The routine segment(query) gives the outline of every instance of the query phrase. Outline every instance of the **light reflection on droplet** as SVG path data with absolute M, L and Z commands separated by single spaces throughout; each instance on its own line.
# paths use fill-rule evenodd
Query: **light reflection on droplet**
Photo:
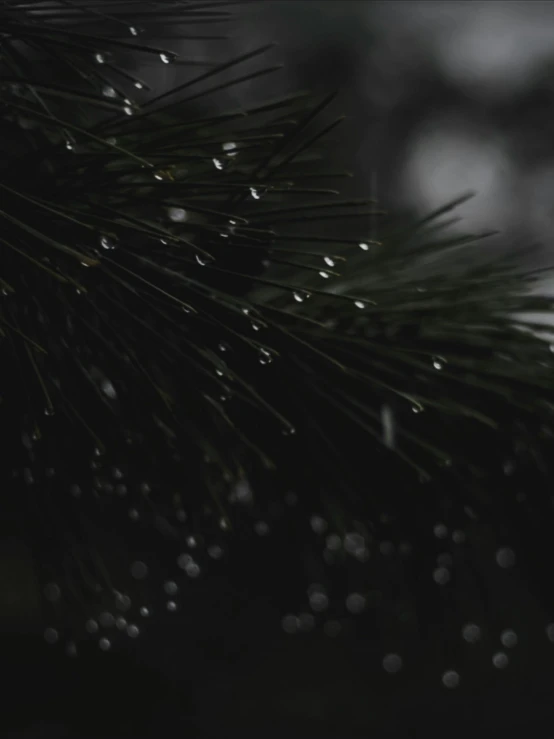
M 402 669 L 403 663 L 402 659 L 399 654 L 392 653 L 386 655 L 383 659 L 382 663 L 383 667 L 387 673 L 392 674 L 398 673 Z
M 134 624 L 130 624 L 127 628 L 127 633 L 131 638 L 135 638 L 139 636 L 140 632 L 140 630 L 138 626 Z
M 330 277 L 329 273 L 328 273 L 324 271 L 319 271 L 319 274 L 322 278 L 327 279 Z
M 103 651 L 107 651 L 111 648 L 111 644 L 110 640 L 104 637 L 99 640 L 98 645 L 99 643 L 99 648 Z
M 96 53 L 94 56 L 95 61 L 99 64 L 103 64 L 105 63 L 105 59 L 104 55 L 100 53 Z
M 177 584 L 173 581 L 168 581 L 164 583 L 164 591 L 169 595 L 174 595 L 178 593 L 179 589 Z
M 166 605 L 167 610 L 171 612 L 175 612 L 176 611 L 178 607 L 176 602 L 171 600 L 167 602 Z
M 448 688 L 454 688 L 458 687 L 460 681 L 460 677 L 458 672 L 454 670 L 448 670 L 443 673 L 442 680 L 443 685 Z
M 85 624 L 85 630 L 89 633 L 94 633 L 98 632 L 99 628 L 97 621 L 93 619 L 89 619 Z
M 509 663 L 509 659 L 505 652 L 498 652 L 493 656 L 492 660 L 494 667 L 499 669 L 503 669 L 507 667 Z
M 513 648 L 517 645 L 518 641 L 517 635 L 515 631 L 511 629 L 507 629 L 502 632 L 500 636 L 500 640 L 503 646 L 507 648 Z
M 481 629 L 477 624 L 473 623 L 469 623 L 464 625 L 462 629 L 462 635 L 464 640 L 468 643 L 473 644 L 480 640 L 481 636 Z
M 192 561 L 186 565 L 185 569 L 185 573 L 190 577 L 194 579 L 199 576 L 201 571 L 200 566 L 196 562 Z
M 183 222 L 187 220 L 188 215 L 186 210 L 182 208 L 172 207 L 168 209 L 168 215 L 171 221 L 176 222 Z
M 148 607 L 144 606 L 142 606 L 139 610 L 140 615 L 143 617 L 149 617 L 150 615 L 150 610 Z
M 370 247 L 368 246 L 370 245 L 364 242 L 360 242 L 358 246 L 363 251 L 368 251 Z
M 331 257 L 327 256 L 326 255 L 323 259 L 323 260 L 328 266 L 333 267 L 335 266 L 335 262 Z

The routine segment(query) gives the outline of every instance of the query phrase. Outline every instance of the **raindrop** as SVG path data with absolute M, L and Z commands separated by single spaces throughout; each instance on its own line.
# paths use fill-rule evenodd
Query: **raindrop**
M 190 562 L 185 568 L 185 572 L 189 577 L 194 578 L 198 577 L 200 573 L 200 569 L 199 565 L 195 562 Z
M 310 525 L 313 531 L 317 534 L 322 534 L 326 531 L 327 527 L 327 523 L 322 517 L 317 515 L 313 515 L 310 520 Z
M 71 151 L 74 149 L 73 142 L 69 140 L 66 140 L 65 145 L 67 150 Z
M 128 514 L 131 520 L 134 521 L 138 521 L 140 517 L 140 515 L 137 509 L 136 508 L 133 508 L 129 509 Z
M 47 416 L 53 416 L 55 413 L 55 411 L 53 407 L 51 406 L 47 406 L 44 410 L 44 414 Z
M 359 248 L 363 251 L 368 251 L 370 247 L 368 246 L 370 245 L 364 242 L 362 242 L 358 244 Z
M 187 518 L 187 514 L 186 513 L 183 509 L 180 509 L 176 511 L 176 517 L 178 521 L 182 523 L 186 522 Z
M 494 667 L 499 669 L 503 669 L 507 667 L 509 663 L 509 659 L 505 652 L 498 652 L 493 656 L 492 660 Z
M 292 614 L 287 614 L 282 620 L 282 627 L 285 633 L 291 634 L 295 634 L 298 630 L 300 625 L 297 617 Z
M 260 192 L 258 188 L 251 187 L 250 190 L 251 195 L 253 199 L 258 200 L 262 198 L 263 193 Z
M 291 436 L 296 434 L 296 430 L 294 426 L 288 425 L 290 426 L 285 427 L 282 431 L 283 436 Z
M 117 399 L 117 393 L 113 385 L 110 380 L 104 379 L 101 384 L 101 389 L 104 394 L 111 399 Z
M 227 351 L 229 347 L 225 344 L 224 343 L 220 343 L 218 346 L 219 351 L 223 352 Z
M 327 609 L 329 604 L 329 600 L 327 595 L 323 591 L 319 590 L 315 590 L 309 594 L 309 600 L 311 608 L 316 612 L 321 612 Z
M 546 627 L 546 631 L 547 637 L 549 641 L 554 642 L 554 624 L 551 623 Z
M 500 638 L 502 644 L 507 648 L 512 648 L 516 646 L 518 642 L 518 638 L 516 632 L 511 629 L 506 629 L 501 633 Z
M 293 296 L 295 301 L 301 303 L 303 302 L 311 297 L 310 293 L 303 291 L 294 291 Z
M 73 642 L 68 642 L 68 643 L 66 647 L 66 652 L 67 656 L 73 657 L 77 655 L 77 648 L 75 643 Z
M 326 539 L 326 548 L 331 551 L 339 551 L 342 545 L 341 543 L 341 539 L 338 534 L 330 534 Z M 353 545 L 353 549 L 355 549 L 355 545 Z
M 106 139 L 106 143 L 113 146 L 116 145 L 117 141 L 117 138 L 115 137 L 110 137 Z
M 131 574 L 134 578 L 139 580 L 147 577 L 149 572 L 148 567 L 143 561 L 135 561 L 131 566 Z
M 445 360 L 443 357 L 433 357 L 433 367 L 438 370 L 440 370 L 444 367 Z
M 356 532 L 347 533 L 344 539 L 344 548 L 348 553 L 353 554 L 361 548 L 365 548 L 366 543 L 364 537 L 360 534 Z M 329 543 L 329 539 L 332 537 L 328 537 L 327 543 L 327 547 L 330 548 Z M 339 548 L 335 546 L 334 548 Z
M 176 55 L 171 53 L 166 53 L 162 52 L 161 54 L 160 52 L 160 58 L 163 63 L 168 64 L 174 61 Z
M 47 628 L 44 632 L 44 637 L 45 641 L 49 644 L 55 644 L 59 638 L 59 634 L 57 630 L 53 628 Z
M 460 680 L 459 673 L 454 670 L 448 670 L 443 673 L 442 680 L 443 685 L 448 688 L 454 688 L 458 687 Z
M 130 106 L 124 106 L 123 110 L 125 114 L 130 116 L 134 114 L 133 108 Z
M 461 530 L 455 530 L 452 534 L 452 539 L 454 543 L 459 544 L 464 542 L 466 537 L 464 532 Z
M 183 222 L 187 220 L 188 215 L 186 209 L 173 207 L 168 209 L 168 215 L 170 219 L 175 222 Z
M 117 95 L 116 91 L 113 87 L 109 86 L 105 86 L 103 89 L 103 95 L 106 97 L 111 98 L 115 98 Z
M 104 64 L 105 62 L 105 56 L 101 53 L 96 53 L 94 56 L 95 61 L 99 64 Z
M 347 596 L 346 601 L 346 607 L 349 612 L 353 614 L 357 614 L 361 613 L 364 609 L 366 604 L 366 600 L 364 596 L 358 593 L 352 593 Z
M 197 545 L 197 541 L 195 537 L 191 535 L 187 537 L 186 542 L 187 546 L 191 548 L 195 548 Z
M 139 612 L 142 617 L 146 617 L 150 616 L 150 611 L 148 607 L 142 606 L 139 611 Z
M 212 161 L 216 169 L 221 170 L 225 169 L 225 164 L 222 160 L 217 158 L 213 158 Z
M 130 26 L 128 30 L 132 36 L 136 36 L 139 34 L 139 30 L 135 27 L 134 26 Z
M 264 536 L 268 534 L 269 534 L 270 529 L 268 524 L 264 521 L 259 521 L 255 523 L 254 528 L 255 533 L 259 535 L 260 536 Z
M 240 480 L 235 486 L 233 492 L 235 497 L 238 502 L 243 503 L 248 503 L 252 502 L 253 498 L 253 492 L 248 481 L 246 480 Z
M 99 628 L 97 621 L 93 619 L 89 619 L 85 624 L 85 628 L 88 633 L 94 633 L 98 632 Z
M 104 612 L 100 614 L 99 619 L 100 624 L 104 627 L 107 628 L 113 627 L 115 624 L 115 617 L 109 612 Z
M 229 528 L 229 524 L 226 518 L 222 517 L 221 519 L 220 517 L 219 525 L 222 530 L 228 530 Z
M 208 547 L 208 555 L 213 559 L 219 559 L 221 558 L 223 554 L 223 550 L 220 546 L 216 545 L 211 545 L 213 546 Z
M 99 643 L 99 648 L 103 651 L 107 651 L 111 648 L 111 644 L 110 640 L 104 637 L 99 640 L 98 645 Z
M 467 623 L 462 629 L 462 635 L 464 640 L 468 643 L 473 644 L 480 640 L 481 636 L 481 629 L 477 624 L 473 623 Z
M 433 530 L 434 534 L 437 538 L 442 539 L 446 538 L 448 534 L 448 530 L 445 524 L 441 523 L 435 525 Z
M 119 630 L 123 630 L 126 629 L 127 624 L 127 620 L 123 617 L 122 618 L 121 616 L 116 618 L 116 626 Z
M 55 583 L 52 582 L 45 585 L 43 592 L 45 597 L 49 602 L 54 602 L 60 599 L 61 593 L 60 587 Z
M 324 271 L 319 271 L 319 274 L 322 278 L 327 279 L 331 276 L 326 272 Z
M 171 601 L 167 601 L 166 606 L 167 610 L 171 612 L 175 612 L 176 611 L 178 607 L 176 602 L 169 600 Z
M 354 301 L 354 303 L 355 306 L 360 309 L 364 309 L 366 306 L 366 305 L 363 301 L 359 300 Z
M 169 595 L 175 595 L 178 593 L 179 589 L 177 584 L 173 581 L 168 581 L 164 583 L 164 591 Z
M 510 547 L 504 547 L 497 550 L 496 555 L 496 561 L 499 566 L 503 568 L 508 568 L 512 567 L 515 563 L 515 553 Z
M 144 88 L 144 84 L 143 83 L 139 81 L 135 81 L 134 86 L 135 88 L 140 90 Z
M 259 323 L 254 321 L 252 321 L 251 326 L 254 331 L 260 331 L 262 327 L 263 326 Z
M 129 637 L 134 638 L 138 637 L 140 633 L 140 631 L 139 627 L 133 624 L 130 624 L 127 628 L 127 633 Z
M 433 574 L 433 578 L 436 583 L 440 585 L 444 585 L 448 583 L 450 579 L 450 574 L 449 570 L 445 567 L 439 567 L 434 570 Z
M 402 669 L 403 663 L 402 658 L 397 654 L 392 653 L 386 655 L 383 659 L 382 663 L 383 667 L 387 673 L 392 674 L 398 673 Z
M 128 610 L 131 606 L 131 600 L 129 596 L 119 593 L 115 597 L 116 606 L 119 610 L 124 611 Z
M 335 266 L 335 262 L 331 257 L 327 256 L 326 256 L 322 258 L 324 259 L 323 260 L 327 266 L 334 267 Z

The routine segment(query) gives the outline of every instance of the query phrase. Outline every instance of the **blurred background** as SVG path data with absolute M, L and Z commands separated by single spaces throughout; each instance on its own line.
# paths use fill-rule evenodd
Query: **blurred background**
M 247 104 L 304 88 L 325 94 L 331 89 L 341 90 L 332 110 L 349 116 L 337 133 L 331 157 L 354 174 L 343 189 L 346 194 L 378 196 L 387 210 L 423 215 L 471 189 L 477 195 L 457 209 L 461 231 L 501 230 L 480 248 L 506 250 L 534 243 L 545 245 L 538 262 L 548 265 L 554 210 L 554 4 L 547 0 L 406 0 L 254 0 L 238 10 L 241 18 L 226 49 L 219 48 L 218 55 L 239 54 L 275 40 L 280 44 L 268 54 L 268 63 L 285 63 L 284 71 L 227 92 L 228 102 Z M 13 656 L 6 660 L 8 678 L 20 698 L 6 700 L 10 715 L 3 736 L 16 737 L 200 736 L 218 739 L 229 736 L 349 738 L 354 736 L 411 737 L 439 727 L 453 738 L 477 729 L 506 737 L 519 737 L 531 730 L 535 736 L 550 736 L 551 694 L 554 681 L 547 665 L 529 664 L 524 684 L 499 674 L 484 693 L 467 686 L 453 696 L 420 676 L 387 695 L 383 680 L 367 674 L 365 658 L 380 646 L 365 644 L 363 657 L 329 637 L 301 643 L 279 632 L 279 619 L 266 595 L 233 593 L 234 613 L 226 613 L 215 594 L 225 591 L 224 579 L 204 585 L 179 613 L 129 647 L 129 653 L 83 655 L 77 674 L 65 657 L 52 659 L 48 647 L 27 636 L 37 602 L 28 555 L 12 543 L 3 554 L 0 576 L 8 585 L 5 612 L 20 625 L 17 638 L 7 626 Z M 189 58 L 211 58 L 211 49 L 201 42 L 190 42 L 181 52 Z M 173 65 L 162 70 L 168 87 L 183 75 L 183 69 Z

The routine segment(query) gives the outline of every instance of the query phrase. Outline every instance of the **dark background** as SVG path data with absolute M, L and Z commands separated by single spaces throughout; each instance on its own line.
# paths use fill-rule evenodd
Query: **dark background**
M 36 634 L 34 580 L 26 555 L 13 543 L 5 547 L 2 578 L 17 578 L 21 602 L 11 605 L 18 622 L 5 628 L 2 643 L 4 737 L 59 737 L 180 736 L 224 738 L 233 736 L 294 737 L 419 737 L 426 733 L 465 737 L 472 731 L 496 737 L 549 736 L 554 675 L 547 656 L 516 660 L 514 668 L 448 693 L 437 682 L 432 660 L 422 674 L 405 671 L 393 685 L 379 667 L 380 644 L 315 635 L 298 638 L 281 633 L 278 614 L 268 595 L 245 592 L 225 582 L 225 574 L 213 575 L 186 594 L 179 614 L 158 618 L 140 638 L 105 655 L 94 645 L 74 661 L 50 649 Z M 462 230 L 502 229 L 503 233 L 486 248 L 509 249 L 536 241 L 544 243 L 543 263 L 549 259 L 553 209 L 554 156 L 554 4 L 550 2 L 483 2 L 324 0 L 261 0 L 248 6 L 230 44 L 239 51 L 274 40 L 280 44 L 269 56 L 287 65 L 279 79 L 272 78 L 271 96 L 304 87 L 323 93 L 334 87 L 342 91 L 333 109 L 349 116 L 338 135 L 340 163 L 355 173 L 345 192 L 377 195 L 387 208 L 424 213 L 472 188 L 478 195 L 459 209 Z M 236 93 L 238 103 L 267 97 L 267 83 L 254 83 Z M 536 606 L 516 592 L 513 609 L 534 613 Z M 167 69 L 167 84 L 177 72 Z

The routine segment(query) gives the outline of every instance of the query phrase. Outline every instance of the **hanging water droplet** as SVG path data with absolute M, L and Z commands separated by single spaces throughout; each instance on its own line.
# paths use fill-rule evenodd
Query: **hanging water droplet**
M 397 654 L 392 653 L 387 655 L 383 658 L 382 665 L 386 672 L 390 674 L 394 674 L 398 672 L 402 669 L 403 663 L 402 658 Z
M 116 91 L 113 87 L 109 86 L 105 86 L 102 92 L 104 96 L 110 98 L 114 98 L 118 95 Z
M 134 86 L 137 89 L 141 90 L 144 88 L 144 84 L 143 83 L 139 81 L 135 81 Z
M 199 255 L 201 254 L 196 254 L 195 256 L 197 263 L 201 266 L 205 266 L 209 264 L 214 261 L 214 259 L 211 255 L 205 254 Z
M 304 291 L 295 291 L 293 294 L 294 300 L 300 303 L 301 303 L 310 298 L 311 296 L 312 295 L 308 292 Z
M 122 594 L 117 592 L 115 602 L 117 609 L 123 611 L 127 611 L 131 606 L 131 598 L 127 595 Z
M 354 303 L 355 306 L 360 309 L 364 309 L 366 306 L 366 305 L 363 301 L 359 300 L 354 301 Z
M 288 634 L 295 634 L 299 627 L 299 621 L 297 617 L 293 614 L 289 614 L 282 618 L 281 624 L 284 632 Z
M 291 436 L 296 434 L 296 430 L 294 426 L 290 425 L 285 427 L 282 431 L 282 435 L 285 436 Z
M 216 545 L 211 545 L 213 546 L 208 547 L 208 554 L 212 559 L 216 559 L 216 560 L 221 558 L 223 554 L 223 550 L 220 546 Z
M 434 534 L 437 538 L 442 539 L 446 538 L 448 534 L 448 529 L 445 524 L 441 523 L 439 523 L 434 526 L 433 531 Z
M 212 161 L 214 165 L 217 170 L 222 170 L 225 168 L 225 164 L 222 160 L 217 158 L 213 158 Z
M 43 592 L 46 599 L 51 602 L 55 602 L 59 599 L 61 595 L 61 591 L 59 586 L 55 583 L 52 582 L 45 585 Z
M 139 611 L 139 612 L 142 617 L 146 617 L 150 616 L 150 611 L 148 607 L 142 606 Z
M 74 148 L 73 142 L 69 140 L 66 140 L 65 145 L 67 150 L 68 150 L 72 151 Z
M 326 272 L 324 271 L 319 271 L 319 274 L 322 278 L 327 279 L 331 276 Z
M 160 53 L 160 58 L 163 63 L 167 64 L 171 63 L 175 60 L 176 54 L 175 54 L 171 52 L 164 52 Z
M 47 406 L 44 410 L 44 414 L 47 416 L 51 416 L 55 415 L 55 411 L 53 407 L 51 406 Z
M 137 36 L 139 33 L 139 29 L 133 26 L 129 26 L 129 33 L 133 36 Z
M 446 361 L 443 357 L 433 357 L 432 361 L 433 363 L 433 367 L 438 370 L 442 369 Z
M 55 644 L 59 638 L 59 634 L 57 630 L 53 628 L 47 628 L 44 632 L 44 637 L 45 641 L 49 644 Z
M 331 257 L 327 256 L 326 256 L 322 258 L 324 259 L 323 260 L 328 266 L 333 267 L 335 266 L 335 262 Z
M 362 242 L 358 244 L 359 248 L 364 251 L 368 251 L 369 249 L 370 248 L 368 243 Z
M 116 137 L 110 137 L 106 139 L 106 143 L 113 146 L 116 145 L 117 141 Z
M 89 619 L 85 624 L 85 630 L 89 633 L 94 633 L 98 632 L 99 628 L 97 621 L 93 619 Z
M 515 563 L 515 553 L 510 547 L 504 547 L 497 550 L 496 555 L 496 561 L 499 566 L 503 568 L 508 568 L 512 567 Z
M 115 621 L 116 627 L 120 630 L 125 630 L 127 625 L 127 621 L 124 617 L 120 616 L 116 618 L 116 623 Z
M 228 346 L 224 343 L 223 342 L 218 345 L 218 347 L 219 351 L 224 352 L 228 350 Z
M 200 575 L 200 566 L 196 562 L 192 561 L 185 568 L 185 573 L 190 577 L 194 579 Z
M 313 531 L 317 534 L 322 534 L 326 531 L 328 526 L 326 521 L 321 516 L 315 515 L 310 518 L 310 525 Z
M 168 209 L 168 215 L 170 219 L 175 222 L 183 222 L 187 220 L 188 216 L 187 211 L 181 208 L 172 207 Z
M 99 621 L 101 625 L 105 628 L 110 628 L 115 626 L 115 618 L 112 613 L 106 611 L 101 613 L 99 617 Z
M 448 583 L 450 579 L 450 574 L 449 570 L 445 567 L 439 567 L 434 570 L 433 574 L 433 578 L 436 583 L 440 585 L 444 585 Z
M 508 648 L 512 648 L 516 646 L 518 642 L 518 638 L 516 632 L 511 629 L 507 629 L 502 632 L 500 636 L 500 640 L 503 645 Z
M 366 604 L 366 598 L 359 593 L 352 593 L 347 596 L 346 601 L 346 607 L 349 612 L 353 614 L 358 614 L 362 612 L 365 608 Z
M 143 579 L 147 577 L 149 572 L 148 567 L 144 562 L 140 561 L 135 561 L 131 566 L 131 573 L 132 577 L 138 580 Z
M 262 196 L 263 195 L 259 193 L 261 192 L 256 188 L 251 187 L 250 190 L 251 195 L 255 200 L 259 200 Z
M 509 659 L 507 655 L 503 652 L 498 652 L 492 657 L 493 666 L 498 669 L 503 669 L 507 667 L 509 663 Z
M 100 241 L 101 247 L 107 250 L 111 250 L 115 248 L 114 242 L 108 237 L 106 236 L 101 236 Z
M 463 626 L 462 633 L 463 639 L 468 643 L 473 644 L 480 640 L 481 636 L 481 629 L 477 624 L 473 623 L 469 623 Z
M 222 145 L 222 149 L 225 151 L 227 156 L 229 157 L 233 157 L 237 155 L 238 153 L 237 146 L 235 142 L 227 142 Z
M 259 521 L 255 523 L 254 528 L 255 533 L 259 535 L 260 536 L 265 536 L 269 533 L 270 529 L 268 524 L 264 521 Z
M 94 56 L 95 61 L 99 64 L 104 64 L 106 60 L 105 61 L 105 56 L 101 53 L 96 53 Z
M 103 651 L 108 651 L 111 647 L 111 643 L 109 639 L 105 637 L 104 637 L 99 640 L 98 645 L 99 643 L 99 648 Z
M 259 359 L 260 364 L 265 365 L 266 365 L 270 364 L 273 360 L 271 353 L 267 350 L 263 348 L 260 348 Z
M 117 393 L 112 383 L 108 379 L 104 379 L 101 384 L 101 389 L 104 394 L 111 399 L 117 399 Z
M 262 327 L 262 326 L 259 322 L 253 321 L 252 320 L 251 326 L 254 331 L 260 331 Z
M 125 114 L 130 116 L 134 114 L 134 111 L 132 107 L 128 105 L 123 107 L 123 111 Z
M 442 680 L 443 685 L 448 688 L 455 688 L 459 686 L 460 680 L 460 676 L 458 672 L 454 670 L 448 670 L 443 673 Z
M 173 581 L 168 581 L 164 583 L 164 591 L 169 595 L 175 595 L 178 593 L 179 589 L 177 584 Z

